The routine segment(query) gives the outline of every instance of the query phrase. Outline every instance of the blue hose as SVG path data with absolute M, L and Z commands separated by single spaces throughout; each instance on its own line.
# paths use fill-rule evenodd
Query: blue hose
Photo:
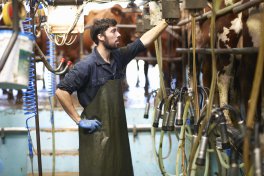
M 35 79 L 36 75 L 34 74 L 35 68 L 35 64 L 34 59 L 35 58 L 31 57 L 29 67 L 29 78 L 27 90 L 23 91 L 23 107 L 24 113 L 27 117 L 26 122 L 26 127 L 28 131 L 28 144 L 29 156 L 31 160 L 31 164 L 33 161 L 33 147 L 32 140 L 30 132 L 30 128 L 28 124 L 29 119 L 34 118 L 36 118 L 35 117 L 37 113 L 36 99 L 35 94 L 36 96 L 35 83 Z M 32 32 L 28 32 L 32 29 L 32 25 L 30 23 L 32 19 L 33 18 L 26 18 L 23 22 L 23 29 L 27 35 L 33 35 L 33 33 Z M 32 173 L 33 171 L 33 164 L 32 166 Z
M 47 49 L 48 61 L 49 63 L 54 70 L 55 66 L 55 45 L 52 41 L 48 40 L 50 41 L 47 41 L 47 45 L 48 51 Z M 50 97 L 55 96 L 55 92 L 56 86 L 55 88 L 56 82 L 55 74 L 51 72 L 48 72 L 48 89 L 49 95 Z

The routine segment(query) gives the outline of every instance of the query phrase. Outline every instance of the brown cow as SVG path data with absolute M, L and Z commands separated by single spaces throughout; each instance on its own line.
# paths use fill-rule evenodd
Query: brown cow
M 127 24 L 131 25 L 136 23 L 136 18 L 137 14 L 136 13 L 128 12 L 122 12 L 125 10 L 119 5 L 117 4 L 113 6 L 113 7 L 101 10 L 91 10 L 88 15 L 85 16 L 85 24 L 87 28 L 84 32 L 83 34 L 84 40 L 84 49 L 89 52 L 91 52 L 91 49 L 93 45 L 93 42 L 91 38 L 90 39 L 90 34 L 89 25 L 92 25 L 94 20 L 104 18 L 112 18 L 116 20 L 118 24 Z M 120 31 L 121 37 L 120 46 L 124 46 L 127 44 L 132 42 L 132 38 L 135 32 L 135 28 L 119 28 L 119 33 Z
M 217 92 L 220 94 L 214 98 L 216 98 L 215 103 L 221 106 L 225 104 L 231 104 L 238 107 L 244 107 L 241 114 L 245 114 L 247 102 L 248 102 L 254 73 L 255 63 L 256 54 L 244 55 L 240 58 L 233 54 L 218 54 L 217 57 Z M 248 14 L 242 18 L 242 13 L 234 14 L 236 13 L 230 13 L 216 18 L 216 39 L 215 48 L 234 48 L 238 47 L 239 41 L 242 35 L 243 30 L 243 47 L 253 46 L 247 29 L 246 28 L 246 23 L 248 16 Z M 210 19 L 199 21 L 196 43 L 197 41 L 197 48 L 208 48 L 210 45 Z M 201 59 L 202 63 L 203 83 L 205 87 L 210 87 L 211 79 L 211 55 L 204 55 L 200 54 L 199 57 Z M 222 1 L 221 8 L 226 7 L 225 1 Z M 233 0 L 233 4 L 239 1 L 237 0 Z M 228 111 L 224 113 L 228 118 Z M 243 106 L 241 102 L 245 102 Z

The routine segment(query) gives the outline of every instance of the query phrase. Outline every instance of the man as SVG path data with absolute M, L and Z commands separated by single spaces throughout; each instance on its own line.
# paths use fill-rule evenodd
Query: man
M 142 35 L 141 38 L 122 48 L 118 48 L 119 42 L 121 36 L 116 27 L 117 22 L 113 19 L 102 19 L 94 22 L 90 32 L 91 37 L 97 46 L 93 50 L 91 54 L 85 59 L 78 62 L 59 84 L 56 93 L 57 98 L 66 112 L 76 123 L 79 127 L 79 160 L 80 176 L 97 176 L 101 175 L 114 176 L 128 176 L 133 175 L 133 170 L 130 151 L 127 128 L 122 90 L 120 80 L 123 75 L 123 70 L 130 61 L 140 52 L 145 50 L 147 46 L 157 38 L 168 25 L 164 19 L 156 26 Z M 84 110 L 80 116 L 74 107 L 71 95 L 73 91 L 77 91 L 78 99 Z

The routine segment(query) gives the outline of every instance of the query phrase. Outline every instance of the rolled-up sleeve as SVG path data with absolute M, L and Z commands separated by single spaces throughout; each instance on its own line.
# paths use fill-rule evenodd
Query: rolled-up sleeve
M 80 62 L 76 64 L 73 69 L 72 69 L 66 74 L 64 78 L 57 86 L 57 88 L 64 90 L 70 93 L 71 94 L 75 91 L 79 90 L 84 84 L 87 81 L 89 72 L 89 66 L 83 62 Z

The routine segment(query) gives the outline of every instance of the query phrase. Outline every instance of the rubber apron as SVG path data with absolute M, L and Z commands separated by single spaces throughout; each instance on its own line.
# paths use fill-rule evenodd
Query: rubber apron
M 79 128 L 79 162 L 80 176 L 133 176 L 133 171 L 132 162 L 129 143 L 125 111 L 123 97 L 120 80 L 110 80 L 104 85 L 100 88 L 96 96 L 90 104 L 86 107 L 82 113 L 81 118 L 96 116 L 97 119 L 102 122 L 102 128 L 96 132 L 92 134 L 88 134 L 84 129 Z

